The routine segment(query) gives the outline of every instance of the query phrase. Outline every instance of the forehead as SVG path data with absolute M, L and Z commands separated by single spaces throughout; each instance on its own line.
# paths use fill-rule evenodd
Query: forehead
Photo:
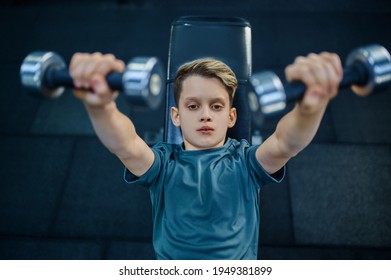
M 223 84 L 219 79 L 215 78 L 210 78 L 194 75 L 186 78 L 183 82 L 182 86 L 182 90 L 180 99 L 185 100 L 183 99 L 190 98 L 218 98 L 225 99 L 229 100 L 228 92 Z

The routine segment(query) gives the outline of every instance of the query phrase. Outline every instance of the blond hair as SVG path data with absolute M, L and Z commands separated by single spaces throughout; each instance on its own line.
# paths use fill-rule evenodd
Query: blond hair
M 212 58 L 201 58 L 184 64 L 180 66 L 176 74 L 174 82 L 174 96 L 177 106 L 179 106 L 179 102 L 180 96 L 182 89 L 182 85 L 185 79 L 191 76 L 196 75 L 207 78 L 216 78 L 220 80 L 226 89 L 229 97 L 230 105 L 232 106 L 233 99 L 235 92 L 237 88 L 238 82 L 234 73 L 225 63 L 216 59 Z

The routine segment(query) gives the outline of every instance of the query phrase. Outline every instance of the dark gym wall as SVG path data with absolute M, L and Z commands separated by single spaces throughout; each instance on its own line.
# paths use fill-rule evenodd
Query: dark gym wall
M 391 2 L 370 0 L 328 1 L 241 0 L 205 1 L 110 0 L 58 1 L 7 0 L 0 8 L 0 65 L 1 102 L 0 108 L 0 259 L 153 259 L 151 210 L 148 191 L 142 188 L 129 188 L 122 180 L 123 167 L 120 162 L 103 147 L 94 135 L 83 106 L 68 93 L 54 101 L 33 98 L 22 91 L 18 76 L 20 63 L 29 52 L 36 50 L 55 50 L 68 62 L 74 52 L 109 52 L 126 61 L 136 55 L 156 55 L 167 65 L 168 45 L 171 21 L 182 15 L 211 15 L 242 16 L 252 24 L 253 72 L 269 69 L 280 73 L 296 56 L 326 50 L 336 52 L 344 59 L 353 48 L 371 43 L 379 43 L 391 51 Z M 282 184 L 266 186 L 262 191 L 260 246 L 259 257 L 265 259 L 391 259 L 391 109 L 391 88 L 382 93 L 365 98 L 356 97 L 348 90 L 344 90 L 329 106 L 318 133 L 310 146 L 287 164 L 287 176 Z M 120 96 L 118 103 L 121 110 L 132 117 L 140 135 L 152 144 L 161 138 L 163 107 L 153 112 L 132 110 Z M 279 118 L 267 120 L 260 131 L 263 138 L 271 134 Z

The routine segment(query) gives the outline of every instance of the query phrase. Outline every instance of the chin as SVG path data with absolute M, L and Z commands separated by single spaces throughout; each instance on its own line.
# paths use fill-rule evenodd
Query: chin
M 194 141 L 187 141 L 189 147 L 192 147 L 192 149 L 201 150 L 211 149 L 214 148 L 222 146 L 224 144 L 224 140 L 223 142 L 219 141 L 220 140 L 205 138 L 201 139 L 197 138 L 199 139 L 194 139 Z M 221 144 L 222 142 L 222 145 Z

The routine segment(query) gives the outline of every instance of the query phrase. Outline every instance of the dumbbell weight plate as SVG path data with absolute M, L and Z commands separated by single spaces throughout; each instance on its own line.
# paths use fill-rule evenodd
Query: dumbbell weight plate
M 156 57 L 134 57 L 128 64 L 123 75 L 123 91 L 129 103 L 136 106 L 147 107 L 147 108 L 156 109 L 160 104 L 164 95 L 164 73 L 162 65 Z
M 250 82 L 249 87 L 251 89 L 248 95 L 248 101 L 253 123 L 257 127 L 261 127 L 264 121 L 264 117 L 274 115 L 272 114 L 276 112 L 280 112 L 285 109 L 287 103 L 285 91 L 280 79 L 274 72 L 270 71 L 263 71 L 265 72 L 256 73 L 250 78 Z
M 21 81 L 25 89 L 31 94 L 39 97 L 43 95 L 49 98 L 56 98 L 60 96 L 64 91 L 64 87 L 50 88 L 45 85 L 43 76 L 50 70 L 60 70 L 66 68 L 66 64 L 60 56 L 54 52 L 46 52 L 39 51 L 31 53 L 24 59 L 20 69 L 20 75 Z
M 346 66 L 349 67 L 353 66 L 356 63 L 360 63 L 364 66 L 367 71 L 368 77 L 368 82 L 364 85 L 360 85 L 357 89 L 359 95 L 367 95 L 371 93 L 375 90 L 379 90 L 386 85 L 390 84 L 391 80 L 391 62 L 390 53 L 382 46 L 377 44 L 373 44 L 355 49 L 354 51 L 349 54 L 346 60 Z
M 253 101 L 258 100 L 259 104 L 255 105 L 250 105 L 250 110 L 254 111 L 258 110 L 261 104 L 261 109 L 264 114 L 269 114 L 276 111 L 280 111 L 286 108 L 286 97 L 283 85 L 281 81 L 277 75 L 271 71 L 265 71 L 258 74 L 253 75 L 250 80 L 253 86 L 259 97 L 259 100 L 253 97 Z

